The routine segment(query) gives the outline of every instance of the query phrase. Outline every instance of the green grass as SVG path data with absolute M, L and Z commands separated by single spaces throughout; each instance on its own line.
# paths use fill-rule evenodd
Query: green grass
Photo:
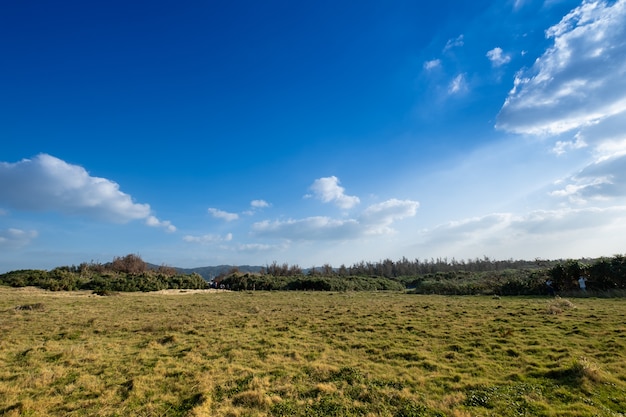
M 161 294 L 155 293 L 122 293 L 108 298 L 84 292 L 56 293 L 39 290 L 0 288 L 0 415 L 16 416 L 506 416 L 618 416 L 626 414 L 626 302 L 622 299 L 578 299 L 462 297 L 430 296 L 395 293 L 229 292 Z

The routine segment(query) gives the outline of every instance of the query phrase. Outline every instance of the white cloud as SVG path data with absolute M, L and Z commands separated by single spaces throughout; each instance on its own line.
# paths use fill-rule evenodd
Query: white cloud
M 229 241 L 233 240 L 233 234 L 229 233 L 223 236 L 212 234 L 208 234 L 197 236 L 189 235 L 183 236 L 183 240 L 190 243 L 197 243 L 204 244 L 220 242 Z
M 552 151 L 557 155 L 561 155 L 565 153 L 570 150 L 581 149 L 587 147 L 588 145 L 584 140 L 581 134 L 576 134 L 573 141 L 557 141 Z
M 523 7 L 526 1 L 524 0 L 515 0 L 514 5 L 514 10 L 518 10 Z
M 595 151 L 599 162 L 601 161 L 621 156 L 626 154 L 626 136 L 624 139 L 618 140 L 606 140 L 596 146 Z
M 611 210 L 605 205 L 622 203 L 626 196 L 626 86 L 626 0 L 611 1 L 585 1 L 562 18 L 560 22 L 546 30 L 546 37 L 553 40 L 553 44 L 534 64 L 531 69 L 518 71 L 514 84 L 499 114 L 496 127 L 515 133 L 535 135 L 552 135 L 556 141 L 552 151 L 558 155 L 586 148 L 593 159 L 584 168 L 562 180 L 547 194 L 562 207 L 572 205 L 578 208 L 565 214 L 563 218 L 575 218 L 590 225 L 594 216 L 597 223 L 609 220 L 618 210 Z M 564 231 L 575 230 L 575 225 L 566 224 Z M 550 223 L 542 222 L 543 226 L 561 224 L 552 219 Z M 606 229 L 605 236 L 611 236 L 616 232 Z M 587 234 L 600 237 L 599 230 Z M 607 244 L 599 240 L 596 246 L 603 247 Z M 572 140 L 562 140 L 566 134 Z
M 309 189 L 313 192 L 314 197 L 326 203 L 331 202 L 343 209 L 349 209 L 357 205 L 360 201 L 359 197 L 346 195 L 343 187 L 339 186 L 339 181 L 337 177 L 333 176 L 316 179 Z
M 511 224 L 512 215 L 507 213 L 495 213 L 479 217 L 465 219 L 458 221 L 451 221 L 437 226 L 429 230 L 423 232 L 427 244 L 439 244 L 443 245 L 450 244 L 457 242 L 466 242 L 475 240 L 501 230 Z
M 497 47 L 489 51 L 488 51 L 486 55 L 491 62 L 493 66 L 498 67 L 503 65 L 511 61 L 511 56 L 503 53 L 503 49 Z
M 278 238 L 290 240 L 339 240 L 354 239 L 361 235 L 359 223 L 353 219 L 334 219 L 323 216 L 315 216 L 296 220 L 292 219 L 281 221 L 264 221 L 253 224 L 252 229 L 254 235 L 259 237 L 274 238 Z
M 458 47 L 462 47 L 464 44 L 464 35 L 462 34 L 457 37 L 458 38 L 449 39 L 446 44 L 443 50 L 445 52 L 453 48 Z
M 300 219 L 276 220 L 272 221 L 268 220 L 252 224 L 252 232 L 254 236 L 290 240 L 310 241 L 323 240 L 352 240 L 372 235 L 389 234 L 395 232 L 390 226 L 396 221 L 409 217 L 415 216 L 419 203 L 415 201 L 391 199 L 384 202 L 369 206 L 356 218 L 347 218 L 337 219 L 325 216 L 313 216 Z M 344 188 L 339 186 L 339 180 L 335 176 L 316 179 L 310 188 L 314 193 L 314 197 L 326 202 L 333 202 L 340 207 L 345 209 L 350 208 L 360 202 L 357 196 L 346 196 Z
M 578 173 L 572 176 L 562 183 L 565 185 L 549 194 L 555 197 L 566 197 L 572 202 L 581 203 L 585 203 L 591 200 L 600 200 L 604 201 L 613 199 L 626 197 L 626 160 L 626 155 L 621 155 L 590 164 Z
M 586 185 L 580 185 L 568 184 L 563 188 L 550 192 L 549 195 L 557 197 L 570 197 L 578 194 L 580 190 L 586 188 L 584 187 L 592 186 L 592 184 Z
M 459 74 L 451 81 L 448 88 L 448 92 L 450 95 L 455 94 L 461 93 L 467 90 L 467 85 L 464 74 Z
M 351 240 L 373 235 L 389 234 L 395 232 L 390 226 L 396 221 L 415 216 L 419 203 L 415 201 L 392 199 L 384 202 L 372 205 L 365 209 L 357 219 L 335 219 L 324 216 L 314 216 L 301 219 L 295 219 L 257 222 L 252 227 L 253 234 L 259 237 L 282 238 L 280 239 L 309 241 L 322 240 Z
M 252 208 L 265 208 L 270 207 L 270 204 L 267 202 L 263 200 L 252 200 L 250 204 Z
M 535 63 L 531 69 L 518 71 L 513 87 L 498 116 L 497 127 L 514 133 L 533 134 L 557 134 L 598 124 L 612 116 L 626 117 L 626 0 L 618 0 L 612 3 L 601 1 L 586 1 L 566 15 L 560 22 L 546 31 L 546 36 L 555 42 Z
M 237 220 L 240 216 L 236 213 L 232 213 L 224 211 L 214 208 L 208 208 L 208 211 L 213 217 L 221 219 L 229 222 L 232 221 Z
M 360 219 L 361 223 L 367 226 L 367 234 L 383 234 L 392 232 L 394 230 L 389 227 L 394 221 L 415 216 L 419 205 L 419 201 L 391 199 L 384 202 L 376 204 L 370 206 L 361 214 Z
M 25 231 L 20 229 L 12 228 L 4 230 L 0 230 L 0 248 L 11 249 L 16 249 L 27 245 L 34 239 L 38 236 L 37 232 L 33 230 L 29 231 Z
M 520 259 L 532 259 L 538 257 L 552 259 L 567 257 L 597 256 L 606 255 L 606 251 L 616 246 L 620 240 L 620 234 L 626 230 L 626 206 L 614 206 L 605 208 L 594 207 L 573 209 L 569 208 L 557 210 L 536 210 L 523 215 L 517 215 L 510 213 L 495 213 L 483 216 L 444 224 L 422 232 L 422 242 L 415 246 L 426 252 L 435 253 L 439 251 L 449 256 L 455 253 L 469 254 L 473 256 L 487 256 L 508 258 L 512 252 Z
M 134 203 L 130 195 L 120 191 L 118 184 L 105 178 L 93 177 L 82 167 L 70 164 L 55 157 L 45 154 L 41 154 L 32 159 L 24 159 L 16 163 L 0 162 L 0 202 L 18 210 L 41 211 L 56 211 L 69 215 L 77 214 L 117 223 L 125 223 L 132 220 L 144 219 L 148 222 L 154 223 L 149 205 Z M 168 228 L 174 227 L 168 222 L 161 222 Z
M 626 114 L 619 114 L 607 118 L 596 124 L 586 127 L 575 135 L 592 147 L 596 158 L 600 160 L 622 155 L 626 152 Z
M 250 209 L 244 211 L 241 213 L 250 216 L 254 215 L 256 213 L 260 210 L 266 208 L 271 207 L 271 204 L 264 200 L 259 199 L 257 200 L 252 200 L 250 203 Z
M 524 234 L 529 234 L 554 238 L 560 234 L 563 235 L 573 232 L 577 233 L 581 231 L 610 225 L 622 218 L 626 215 L 626 207 L 618 206 L 605 208 L 594 207 L 577 209 L 569 208 L 558 210 L 540 210 L 534 211 L 522 217 L 515 218 L 511 225 L 512 229 Z
M 146 223 L 148 226 L 155 227 L 160 227 L 164 228 L 167 232 L 172 233 L 176 231 L 176 226 L 172 225 L 170 221 L 161 221 L 157 218 L 154 216 L 150 216 L 146 219 Z
M 439 59 L 432 59 L 434 60 L 426 61 L 423 65 L 424 69 L 428 71 L 441 67 L 441 60 Z
M 253 253 L 274 251 L 278 250 L 279 251 L 283 250 L 287 248 L 285 245 L 276 245 L 253 243 L 249 243 L 247 244 L 241 244 L 236 246 L 235 248 L 238 252 L 249 253 Z

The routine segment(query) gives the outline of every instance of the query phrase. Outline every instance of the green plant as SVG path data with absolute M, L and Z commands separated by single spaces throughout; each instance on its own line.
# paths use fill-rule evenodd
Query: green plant
M 168 294 L 143 292 L 121 293 L 115 297 L 95 297 L 91 291 L 54 292 L 0 286 L 0 412 L 7 415 L 97 415 L 252 416 L 503 416 L 536 415 L 617 416 L 626 409 L 626 386 L 624 321 L 626 306 L 621 299 L 577 298 L 574 309 L 560 298 L 561 314 L 546 314 L 546 297 L 518 297 L 417 295 L 400 292 L 172 292 Z M 45 304 L 45 310 L 14 309 L 15 307 Z

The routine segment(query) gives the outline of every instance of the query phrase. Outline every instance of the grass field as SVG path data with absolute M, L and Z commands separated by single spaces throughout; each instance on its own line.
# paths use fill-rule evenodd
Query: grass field
M 84 292 L 61 293 L 0 287 L 0 416 L 486 416 L 621 416 L 626 414 L 626 300 L 581 298 L 562 299 L 423 296 L 399 293 L 225 292 L 126 293 L 103 297 Z

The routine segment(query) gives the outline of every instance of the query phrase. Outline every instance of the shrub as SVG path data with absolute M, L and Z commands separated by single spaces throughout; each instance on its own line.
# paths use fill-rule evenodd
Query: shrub
M 35 304 L 31 304 L 19 305 L 15 307 L 15 310 L 20 311 L 44 311 L 45 309 L 43 304 L 41 303 L 33 303 Z
M 103 289 L 94 291 L 93 292 L 94 295 L 103 296 L 115 296 L 119 295 L 119 292 L 111 291 L 106 289 Z
M 116 272 L 120 272 L 132 274 L 139 274 L 147 270 L 147 264 L 142 260 L 140 256 L 132 254 L 130 254 L 123 257 L 115 257 L 110 265 L 111 269 Z

